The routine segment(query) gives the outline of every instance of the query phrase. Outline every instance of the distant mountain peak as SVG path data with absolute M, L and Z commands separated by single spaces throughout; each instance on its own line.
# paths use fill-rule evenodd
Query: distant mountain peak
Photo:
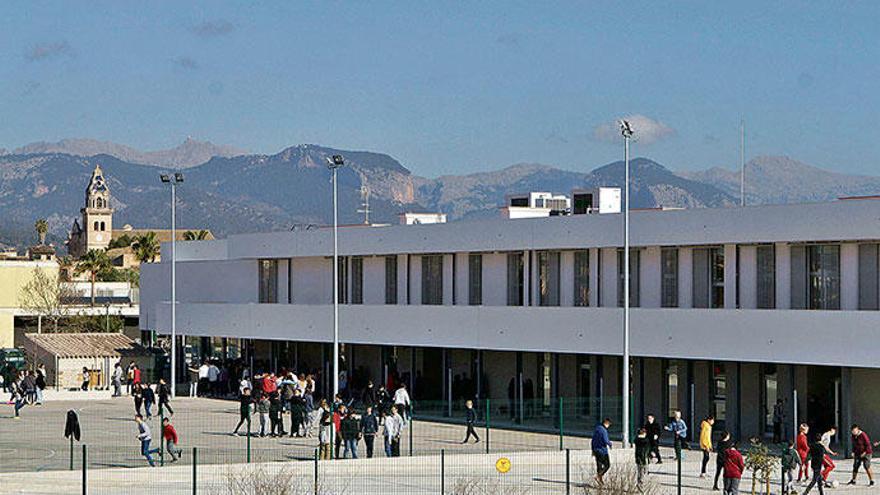
M 101 155 L 110 155 L 126 162 L 172 168 L 189 168 L 206 162 L 215 156 L 228 157 L 246 154 L 246 151 L 227 145 L 217 145 L 207 141 L 201 141 L 188 136 L 181 144 L 167 150 L 145 151 L 139 150 L 129 146 L 108 141 L 104 141 L 88 138 L 67 138 L 54 142 L 34 142 L 15 149 L 12 153 L 18 155 L 59 153 L 75 156 L 86 157 Z

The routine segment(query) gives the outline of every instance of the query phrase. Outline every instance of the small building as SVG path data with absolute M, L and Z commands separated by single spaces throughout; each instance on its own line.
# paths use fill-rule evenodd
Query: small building
M 399 214 L 400 225 L 438 224 L 443 224 L 447 222 L 447 215 L 443 213 L 423 212 L 407 212 Z
M 154 351 L 139 344 L 123 334 L 117 333 L 31 333 L 23 335 L 22 344 L 30 364 L 37 366 L 41 364 L 46 366 L 48 384 L 57 389 L 75 389 L 82 385 L 82 371 L 85 366 L 90 372 L 90 388 L 105 389 L 110 388 L 112 374 L 115 363 L 122 361 L 124 367 L 132 360 L 141 368 L 143 377 L 152 377 L 156 359 Z

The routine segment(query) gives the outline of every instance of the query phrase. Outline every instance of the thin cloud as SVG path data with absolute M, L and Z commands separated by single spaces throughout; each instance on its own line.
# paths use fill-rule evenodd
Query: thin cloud
M 176 67 L 186 70 L 196 70 L 200 67 L 197 61 L 191 57 L 187 56 L 181 56 L 174 59 L 173 62 Z
M 224 36 L 230 34 L 235 30 L 235 26 L 227 20 L 219 19 L 220 20 L 206 21 L 191 27 L 189 31 L 198 36 L 208 38 Z
M 622 118 L 629 122 L 634 132 L 634 137 L 640 144 L 651 144 L 676 135 L 676 131 L 662 122 L 640 114 L 635 114 Z M 598 141 L 617 143 L 621 138 L 619 126 L 619 119 L 615 121 L 604 123 L 595 127 L 593 131 L 593 138 Z
M 74 57 L 74 52 L 68 41 L 57 41 L 55 42 L 48 42 L 35 44 L 26 51 L 24 55 L 27 61 L 34 62 L 64 57 Z

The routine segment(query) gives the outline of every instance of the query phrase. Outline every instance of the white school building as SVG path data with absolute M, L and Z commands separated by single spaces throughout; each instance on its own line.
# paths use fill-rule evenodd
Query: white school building
M 694 427 L 704 415 L 713 414 L 739 438 L 772 435 L 772 409 L 777 399 L 785 399 L 785 430 L 790 438 L 796 419 L 820 427 L 841 424 L 845 444 L 852 421 L 880 436 L 880 210 L 880 200 L 854 199 L 824 203 L 715 209 L 641 210 L 631 212 L 631 392 L 636 425 L 648 411 L 662 418 L 677 407 Z M 410 377 L 416 398 L 433 401 L 463 396 L 455 387 L 470 380 L 468 395 L 514 404 L 511 398 L 553 402 L 557 397 L 616 400 L 620 397 L 623 327 L 622 215 L 613 213 L 362 228 L 340 228 L 340 332 L 346 371 L 358 370 L 380 383 L 390 364 Z M 203 355 L 247 354 L 265 367 L 329 370 L 333 332 L 332 289 L 332 229 L 238 235 L 221 240 L 177 243 L 177 331 Z M 141 265 L 141 329 L 170 333 L 170 256 L 163 256 L 161 263 Z

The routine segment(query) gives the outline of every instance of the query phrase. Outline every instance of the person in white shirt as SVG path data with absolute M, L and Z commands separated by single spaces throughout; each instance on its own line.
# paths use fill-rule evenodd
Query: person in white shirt
M 202 397 L 206 395 L 208 390 L 209 384 L 209 371 L 210 367 L 207 362 L 203 362 L 198 369 L 198 396 Z
M 393 400 L 405 425 L 410 417 L 410 409 L 411 401 L 405 384 L 401 383 L 394 395 Z

